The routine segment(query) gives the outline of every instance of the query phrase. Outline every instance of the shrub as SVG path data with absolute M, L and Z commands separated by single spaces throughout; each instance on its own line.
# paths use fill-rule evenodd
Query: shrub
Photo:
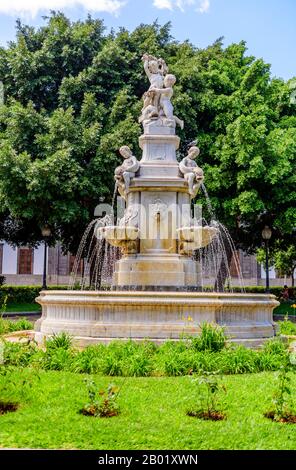
M 150 375 L 153 367 L 151 361 L 151 359 L 146 355 L 144 351 L 140 351 L 139 353 L 133 354 L 128 362 L 125 373 L 124 375 L 131 376 L 143 377 L 148 376 Z
M 218 325 L 206 323 L 201 324 L 201 331 L 200 335 L 196 337 L 191 339 L 193 347 L 197 351 L 210 351 L 217 352 L 221 350 L 225 347 L 226 341 L 226 337 L 223 328 Z
M 88 394 L 89 402 L 84 406 L 80 412 L 85 415 L 99 417 L 109 417 L 116 416 L 120 413 L 118 402 L 117 404 L 117 399 L 119 392 L 119 388 L 113 385 L 114 384 L 109 384 L 107 388 L 98 391 L 96 383 L 92 380 L 86 379 L 85 383 L 86 382 L 88 390 Z
M 102 364 L 102 372 L 104 375 L 115 376 L 122 376 L 123 374 L 123 361 L 117 355 L 113 353 L 109 353 L 104 356 Z
M 61 349 L 68 350 L 71 348 L 72 342 L 72 338 L 68 333 L 64 332 L 61 332 L 57 334 L 53 334 L 53 336 L 46 340 L 46 348 L 48 352 L 48 350 L 52 350 Z
M 9 303 L 35 303 L 35 298 L 38 297 L 41 290 L 41 286 L 20 286 L 6 285 L 2 285 L 0 288 L 0 301 L 1 303 L 6 295 Z M 67 286 L 49 286 L 47 290 L 62 290 L 67 289 Z
M 192 383 L 197 384 L 197 403 L 194 407 L 187 411 L 187 415 L 198 418 L 216 420 L 222 420 L 226 418 L 224 411 L 225 406 L 221 396 L 221 392 L 226 393 L 226 389 L 222 382 L 218 372 L 205 373 L 199 377 L 195 377 L 192 379 Z
M 70 369 L 74 372 L 93 374 L 97 373 L 102 372 L 103 366 L 102 362 L 103 360 L 103 355 L 106 348 L 104 345 L 99 344 L 97 345 L 89 346 L 80 352 L 74 357 L 73 362 Z
M 13 367 L 9 367 L 4 365 L 0 365 L 0 414 L 4 413 L 8 411 L 16 411 L 19 406 L 19 403 L 28 399 L 30 390 L 34 384 L 36 378 L 40 379 L 39 378 L 38 374 L 32 375 L 31 371 L 27 371 L 26 369 L 19 369 L 17 372 Z
M 193 370 L 194 358 L 194 354 L 190 351 L 184 351 L 180 353 L 174 352 L 170 354 L 164 355 L 160 364 L 162 364 L 160 368 L 165 375 L 170 376 L 178 376 L 187 375 Z
M 296 335 L 296 324 L 288 320 L 286 320 L 278 322 L 280 329 L 280 334 L 287 335 Z
M 219 355 L 219 359 L 217 357 L 217 361 L 219 360 L 221 373 L 229 374 L 254 373 L 258 371 L 258 366 L 256 363 L 258 353 L 254 350 L 248 349 L 243 346 L 239 345 L 240 346 L 232 346 L 231 348 L 223 350 Z
M 277 387 L 273 395 L 273 402 L 274 408 L 263 415 L 278 422 L 285 422 L 296 423 L 296 415 L 292 405 L 294 405 L 292 395 L 291 378 L 289 373 L 293 368 L 291 370 L 291 365 L 287 359 L 286 364 L 281 366 L 279 371 L 277 383 Z
M 35 343 L 30 342 L 27 344 L 14 343 L 8 342 L 4 342 L 4 365 L 8 365 L 20 367 L 26 367 L 31 364 L 34 357 L 38 351 L 36 347 Z
M 46 351 L 42 351 L 35 359 L 35 364 L 43 369 L 48 370 L 70 370 L 73 358 L 73 354 L 72 351 L 62 348 L 54 348 Z
M 71 336 L 63 333 L 46 340 L 46 350 L 39 350 L 34 343 L 25 344 L 13 343 L 5 343 L 4 354 L 5 363 L 18 366 L 26 366 L 30 365 L 48 370 L 66 370 L 79 373 L 98 374 L 113 376 L 147 376 L 151 375 L 164 376 L 179 376 L 221 371 L 226 374 L 239 374 L 273 370 L 277 370 L 287 361 L 288 353 L 288 347 L 277 338 L 269 341 L 258 351 L 248 349 L 243 346 L 228 345 L 217 351 L 222 343 L 207 342 L 201 344 L 214 349 L 197 350 L 196 343 L 199 349 L 204 349 L 195 340 L 168 341 L 160 346 L 155 346 L 149 342 L 139 343 L 132 341 L 123 342 L 117 341 L 106 345 L 100 344 L 88 347 L 79 352 L 71 347 Z
M 266 288 L 263 286 L 245 286 L 244 289 L 246 293 L 253 293 L 264 294 Z M 282 292 L 283 288 L 282 286 L 273 286 L 271 287 L 270 288 L 270 293 L 274 295 L 278 298 L 280 297 Z M 241 292 L 241 288 L 239 287 L 235 287 L 231 290 L 233 290 L 233 292 Z

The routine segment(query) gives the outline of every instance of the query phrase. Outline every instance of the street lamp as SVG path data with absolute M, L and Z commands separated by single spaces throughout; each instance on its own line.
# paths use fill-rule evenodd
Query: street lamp
M 262 237 L 264 241 L 265 245 L 265 253 L 266 255 L 265 260 L 266 280 L 266 290 L 265 288 L 266 293 L 269 293 L 270 292 L 269 285 L 269 261 L 268 257 L 269 257 L 268 243 L 272 235 L 272 231 L 270 227 L 266 225 L 265 226 L 262 231 Z
M 43 224 L 45 225 L 41 227 L 41 231 L 44 241 L 44 254 L 43 273 L 43 278 L 42 289 L 45 290 L 47 289 L 46 274 L 47 276 L 47 252 L 48 240 L 51 235 L 51 230 L 48 224 Z

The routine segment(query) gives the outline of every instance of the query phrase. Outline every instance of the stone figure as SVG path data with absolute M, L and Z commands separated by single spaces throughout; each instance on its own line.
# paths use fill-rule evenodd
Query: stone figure
M 164 79 L 164 88 L 154 88 L 152 89 L 156 95 L 159 95 L 159 109 L 160 107 L 159 114 L 164 115 L 169 121 L 173 121 L 177 124 L 183 129 L 184 127 L 184 122 L 173 114 L 173 106 L 171 102 L 171 99 L 173 95 L 173 87 L 176 81 L 176 77 L 171 74 L 167 74 Z
M 192 146 L 188 151 L 187 157 L 186 155 L 179 164 L 179 169 L 184 178 L 188 183 L 189 194 L 190 194 L 192 198 L 195 197 L 204 179 L 204 174 L 202 169 L 198 166 L 194 160 L 200 153 L 200 149 L 196 146 Z
M 120 154 L 124 157 L 124 162 L 120 166 L 115 169 L 115 180 L 117 184 L 118 190 L 121 196 L 125 199 L 129 191 L 130 184 L 131 178 L 133 178 L 138 170 L 140 166 L 139 162 L 133 154 L 128 146 L 122 146 L 119 150 Z
M 158 59 L 153 56 L 148 54 L 144 54 L 142 58 L 144 65 L 144 69 L 148 78 L 150 82 L 150 86 L 147 92 L 144 93 L 143 98 L 143 106 L 139 122 L 142 122 L 153 118 L 157 119 L 160 109 L 160 94 L 155 91 L 157 89 L 163 88 L 164 78 L 168 71 L 168 68 L 164 60 L 160 58 Z
M 162 125 L 164 124 L 169 127 L 175 127 L 176 123 L 183 129 L 185 123 L 173 114 L 173 106 L 171 102 L 171 99 L 173 95 L 173 87 L 176 81 L 176 77 L 172 74 L 168 74 L 168 68 L 164 60 L 145 53 L 142 58 L 144 65 L 144 69 L 150 81 L 150 86 L 147 92 L 144 93 L 143 98 L 143 107 L 141 111 L 141 115 L 139 121 L 147 124 L 150 120 L 156 123 L 154 125 Z
M 155 88 L 163 88 L 164 77 L 168 72 L 168 68 L 164 60 L 160 58 L 158 59 L 153 56 L 148 54 L 144 54 L 142 58 L 144 65 L 144 69 L 147 76 L 150 82 L 150 87 L 148 91 Z M 155 94 L 152 104 L 158 109 L 159 98 Z

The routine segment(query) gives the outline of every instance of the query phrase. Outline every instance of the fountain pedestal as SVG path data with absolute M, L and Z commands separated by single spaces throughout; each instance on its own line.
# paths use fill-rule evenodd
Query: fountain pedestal
M 190 196 L 188 192 L 188 184 L 180 174 L 179 165 L 176 158 L 176 151 L 179 147 L 180 139 L 175 134 L 175 127 L 169 127 L 162 123 L 152 121 L 149 126 L 144 124 L 144 134 L 138 140 L 143 153 L 137 173 L 130 183 L 129 192 L 126 196 L 126 213 L 130 213 L 134 223 L 139 229 L 138 253 L 124 253 L 123 258 L 116 263 L 113 286 L 115 290 L 133 289 L 140 290 L 198 290 L 201 285 L 199 264 L 191 258 L 192 251 L 202 246 L 201 239 L 191 239 L 191 245 L 187 242 L 179 239 L 178 230 L 183 227 L 192 223 L 190 212 Z M 208 237 L 207 245 L 215 235 L 214 227 Z M 200 232 L 207 229 L 199 227 Z M 114 241 L 105 237 L 110 243 Z

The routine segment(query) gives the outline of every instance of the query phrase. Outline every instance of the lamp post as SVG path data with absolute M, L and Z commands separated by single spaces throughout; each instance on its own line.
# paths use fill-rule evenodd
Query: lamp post
M 266 280 L 266 290 L 265 288 L 266 293 L 269 293 L 270 292 L 269 285 L 269 250 L 268 243 L 272 235 L 272 231 L 270 227 L 266 225 L 265 226 L 262 231 L 262 237 L 264 241 L 265 245 L 265 260 Z
M 47 272 L 47 254 L 48 240 L 51 234 L 51 230 L 48 224 L 43 224 L 45 225 L 41 227 L 41 231 L 44 241 L 44 255 L 43 272 L 43 276 L 42 289 L 45 290 L 47 289 L 47 284 L 46 280 Z

